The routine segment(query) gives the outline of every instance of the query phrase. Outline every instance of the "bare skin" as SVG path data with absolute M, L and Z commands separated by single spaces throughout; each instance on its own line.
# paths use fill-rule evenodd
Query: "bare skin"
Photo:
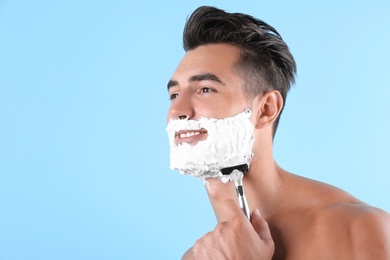
M 280 168 L 273 158 L 272 145 L 272 125 L 279 114 L 283 104 L 280 94 L 275 90 L 247 100 L 243 89 L 243 80 L 235 73 L 234 66 L 239 56 L 239 48 L 225 44 L 213 44 L 199 47 L 186 53 L 172 77 L 169 87 L 172 103 L 168 113 L 168 119 L 186 115 L 191 119 L 206 117 L 222 118 L 240 113 L 248 106 L 252 111 L 251 121 L 255 127 L 255 143 L 253 149 L 254 155 L 249 172 L 243 177 L 249 206 L 253 210 L 250 222 L 237 205 L 235 189 L 232 183 L 223 184 L 219 180 L 209 179 L 206 188 L 218 222 L 215 229 L 198 240 L 184 255 L 182 259 L 390 259 L 390 217 L 388 213 L 365 204 L 347 193 L 335 187 L 295 175 Z M 195 145 L 205 135 L 192 135 L 188 141 Z M 212 77 L 202 77 L 202 75 L 214 75 L 218 80 Z

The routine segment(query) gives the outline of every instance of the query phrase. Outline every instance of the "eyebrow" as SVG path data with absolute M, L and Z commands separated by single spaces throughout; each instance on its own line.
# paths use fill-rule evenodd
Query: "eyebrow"
M 218 78 L 215 74 L 209 73 L 203 73 L 205 74 L 200 74 L 194 75 L 189 78 L 188 82 L 197 82 L 207 80 L 211 81 L 216 82 L 222 85 L 225 85 L 225 83 Z M 169 90 L 172 87 L 179 85 L 178 81 L 174 80 L 170 80 L 167 85 L 167 89 Z

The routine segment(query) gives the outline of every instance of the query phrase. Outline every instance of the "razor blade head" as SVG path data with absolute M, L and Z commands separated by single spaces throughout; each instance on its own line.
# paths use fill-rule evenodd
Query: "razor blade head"
M 238 165 L 230 167 L 223 168 L 220 170 L 223 175 L 229 175 L 235 170 L 237 170 L 243 173 L 247 172 L 249 168 L 248 165 L 249 164 L 240 164 L 242 165 Z

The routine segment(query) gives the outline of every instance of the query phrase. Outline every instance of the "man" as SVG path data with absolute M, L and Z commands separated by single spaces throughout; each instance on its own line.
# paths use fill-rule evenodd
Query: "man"
M 295 62 L 287 46 L 275 29 L 263 22 L 245 14 L 233 14 L 211 7 L 199 7 L 189 18 L 185 27 L 183 39 L 186 52 L 167 86 L 172 101 L 168 114 L 168 120 L 191 120 L 196 121 L 202 118 L 213 118 L 222 120 L 239 114 L 247 108 L 251 110 L 250 121 L 253 126 L 254 140 L 249 170 L 244 176 L 243 180 L 249 207 L 252 211 L 249 221 L 239 207 L 233 182 L 223 183 L 217 178 L 208 178 L 205 185 L 218 222 L 214 230 L 201 237 L 184 255 L 184 259 L 390 259 L 390 215 L 381 210 L 367 205 L 345 192 L 335 187 L 298 176 L 288 172 L 278 166 L 273 157 L 273 140 L 284 105 L 287 93 L 294 80 L 296 69 Z M 176 144 L 187 143 L 193 147 L 209 138 L 207 129 L 200 130 L 184 130 L 177 132 L 174 137 Z

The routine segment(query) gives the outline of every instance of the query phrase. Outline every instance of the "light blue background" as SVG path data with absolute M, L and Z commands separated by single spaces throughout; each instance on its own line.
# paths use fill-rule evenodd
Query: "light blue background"
M 228 11 L 248 13 L 273 25 L 288 44 L 298 64 L 298 81 L 290 93 L 275 142 L 275 156 L 280 165 L 290 171 L 340 187 L 368 203 L 390 211 L 389 171 L 390 139 L 389 111 L 390 5 L 388 1 L 251 1 L 17 1 L 0 1 L 0 259 L 176 259 L 200 237 L 214 227 L 215 220 L 201 181 L 170 171 L 165 116 L 169 105 L 166 84 L 183 54 L 181 36 L 186 17 L 197 7 L 204 4 L 217 6 Z

